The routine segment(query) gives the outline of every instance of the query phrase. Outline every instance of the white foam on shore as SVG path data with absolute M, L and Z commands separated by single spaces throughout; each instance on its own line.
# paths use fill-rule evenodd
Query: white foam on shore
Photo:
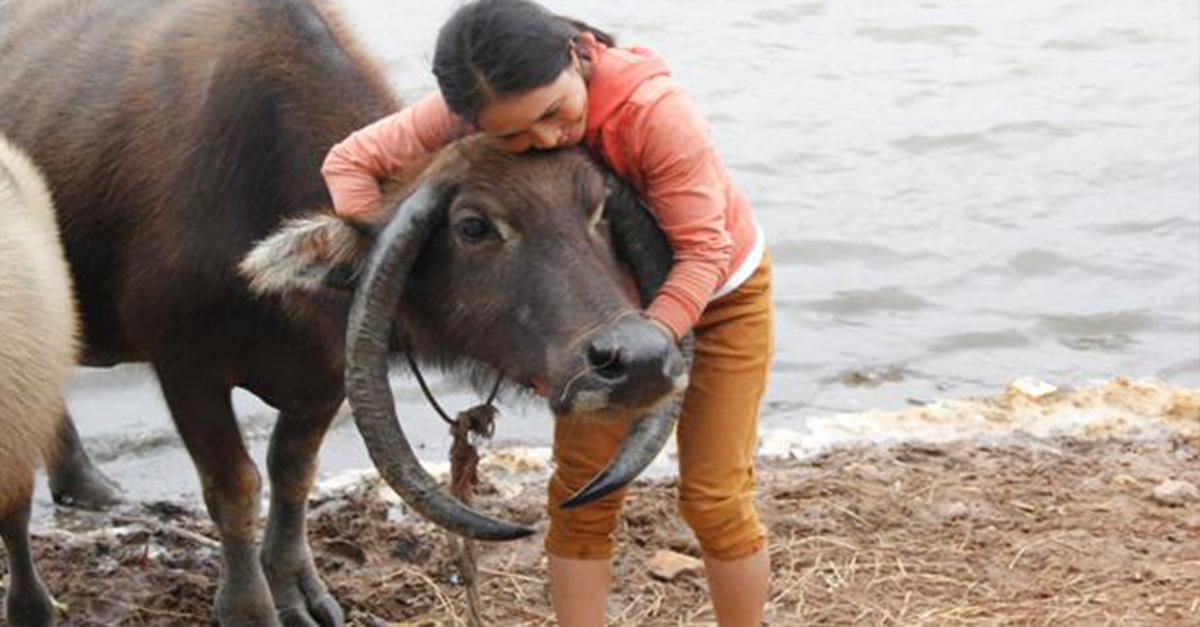
M 1179 388 L 1155 379 L 1130 380 L 1123 377 L 1092 386 L 1066 390 L 1032 378 L 1015 380 L 1001 395 L 939 400 L 917 407 L 895 411 L 880 410 L 809 417 L 801 429 L 764 429 L 760 434 L 759 455 L 763 457 L 787 457 L 805 459 L 836 448 L 868 444 L 897 444 L 907 442 L 938 444 L 971 439 L 1001 439 L 1020 434 L 1042 437 L 1065 435 L 1080 437 L 1145 437 L 1174 432 L 1200 439 L 1200 389 Z M 507 497 L 516 497 L 531 478 L 548 476 L 553 465 L 550 447 L 515 447 L 482 452 L 481 474 Z M 378 475 L 373 469 L 339 474 L 321 482 L 317 493 L 345 490 Z M 676 472 L 674 437 L 643 475 L 650 477 L 670 476 Z M 424 460 L 422 465 L 433 475 L 443 479 L 449 472 L 448 462 Z
M 1090 438 L 1113 437 L 1144 437 L 1175 431 L 1190 437 L 1200 437 L 1200 390 L 1175 387 L 1155 379 L 1133 380 L 1119 378 L 1093 386 L 1064 390 L 1035 379 L 1028 378 L 1015 381 L 1001 395 L 940 400 L 918 407 L 896 411 L 875 411 L 814 417 L 807 420 L 803 430 L 778 429 L 766 430 L 760 436 L 760 455 L 770 457 L 788 456 L 803 459 L 835 448 L 866 444 L 892 444 L 914 442 L 937 444 L 972 439 L 999 439 L 1021 434 L 1044 438 L 1065 435 Z

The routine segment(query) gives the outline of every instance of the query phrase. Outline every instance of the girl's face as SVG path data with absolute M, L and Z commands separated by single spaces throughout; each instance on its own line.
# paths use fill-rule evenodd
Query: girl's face
M 577 58 L 572 52 L 572 62 L 551 84 L 516 94 L 499 96 L 483 108 L 479 115 L 478 124 L 482 131 L 500 140 L 502 149 L 511 153 L 522 153 L 532 149 L 551 149 L 576 145 L 583 139 L 587 113 L 587 87 Z

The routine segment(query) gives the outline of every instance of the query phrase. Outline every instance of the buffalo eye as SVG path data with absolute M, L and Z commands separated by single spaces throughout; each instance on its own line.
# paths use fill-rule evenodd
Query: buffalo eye
M 479 242 L 487 237 L 493 231 L 491 226 L 485 219 L 475 216 L 471 216 L 458 221 L 455 225 L 455 229 L 459 236 L 464 240 L 471 243 Z

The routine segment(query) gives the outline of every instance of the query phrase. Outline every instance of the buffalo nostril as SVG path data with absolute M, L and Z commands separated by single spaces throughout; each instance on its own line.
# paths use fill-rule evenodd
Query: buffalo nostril
M 618 382 L 624 379 L 627 374 L 625 364 L 619 348 L 611 347 L 603 347 L 592 345 L 588 350 L 588 362 L 592 372 L 608 382 Z

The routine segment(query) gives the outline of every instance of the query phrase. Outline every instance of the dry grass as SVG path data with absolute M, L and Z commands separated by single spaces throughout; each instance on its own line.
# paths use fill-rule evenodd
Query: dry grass
M 835 625 L 974 627 L 1041 626 L 1183 626 L 1200 624 L 1200 502 L 1173 508 L 1152 502 L 1148 493 L 1163 479 L 1181 479 L 1200 486 L 1200 443 L 1179 437 L 1144 442 L 1067 440 L 837 451 L 810 461 L 765 461 L 760 476 L 760 505 L 769 529 L 774 578 L 767 621 L 774 626 Z M 118 538 L 82 540 L 60 534 L 42 535 L 36 542 L 49 587 L 71 608 L 64 625 L 206 623 L 219 560 L 197 534 L 212 538 L 211 527 L 201 513 L 172 511 L 139 513 L 133 520 L 145 530 Z M 452 550 L 444 535 L 425 526 L 388 523 L 389 508 L 372 485 L 314 504 L 311 533 L 318 564 L 354 625 L 463 625 L 466 595 L 456 579 Z M 713 617 L 702 579 L 656 580 L 646 572 L 645 561 L 659 548 L 697 555 L 699 550 L 675 512 L 672 482 L 638 483 L 623 516 L 615 587 L 610 597 L 610 625 L 712 625 Z M 480 547 L 482 594 L 488 625 L 555 625 L 545 591 L 546 570 L 539 539 Z M 497 514 L 541 526 L 542 486 L 533 482 L 518 499 L 485 494 L 478 500 Z
M 1013 443 L 1001 446 L 910 447 L 840 451 L 807 463 L 771 462 L 762 471 L 762 510 L 772 532 L 773 586 L 768 619 L 771 625 L 1101 626 L 1190 625 L 1200 622 L 1200 504 L 1177 509 L 1156 504 L 1147 497 L 1158 481 L 1177 477 L 1200 483 L 1200 457 L 1194 444 L 1178 439 L 1165 442 L 1097 442 Z M 697 548 L 673 512 L 673 485 L 668 482 L 637 486 L 629 504 L 621 534 L 622 547 L 610 609 L 612 625 L 704 625 L 714 620 L 702 580 L 656 581 L 645 572 L 644 563 L 660 547 L 697 555 Z M 554 625 L 545 594 L 545 570 L 534 545 L 521 552 L 496 547 L 485 553 L 483 596 L 495 625 Z M 403 624 L 453 625 L 461 613 L 461 592 L 449 586 L 438 597 L 452 599 L 453 608 L 441 602 Z

